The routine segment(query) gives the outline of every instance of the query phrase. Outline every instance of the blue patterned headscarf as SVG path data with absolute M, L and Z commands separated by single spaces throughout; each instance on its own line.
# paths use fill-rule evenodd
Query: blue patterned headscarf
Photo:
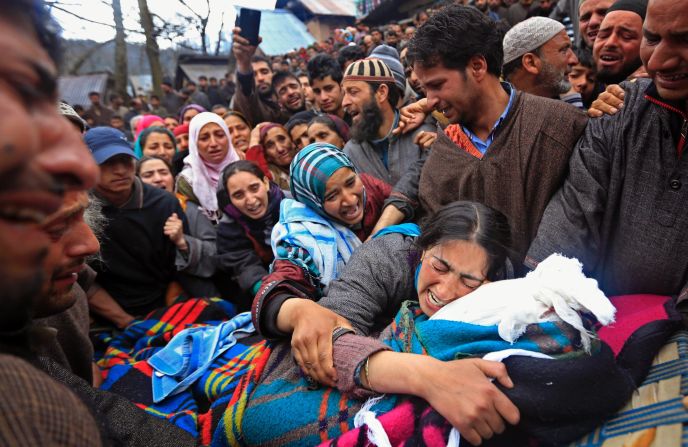
M 309 207 L 325 218 L 332 219 L 323 209 L 323 205 L 327 180 L 339 169 L 345 167 L 357 172 L 349 157 L 335 146 L 327 143 L 312 143 L 296 154 L 290 166 L 291 183 L 290 188 L 293 198 Z

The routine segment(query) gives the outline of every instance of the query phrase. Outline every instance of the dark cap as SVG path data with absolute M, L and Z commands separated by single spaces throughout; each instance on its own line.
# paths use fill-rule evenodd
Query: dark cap
M 647 7 L 647 0 L 617 0 L 608 8 L 607 13 L 615 11 L 629 11 L 637 13 L 641 18 L 644 23 Z
M 91 129 L 85 133 L 84 140 L 89 149 L 92 153 L 94 158 L 99 165 L 104 163 L 109 159 L 116 155 L 124 154 L 136 159 L 135 154 L 128 142 L 125 135 L 120 131 L 110 127 L 97 127 Z

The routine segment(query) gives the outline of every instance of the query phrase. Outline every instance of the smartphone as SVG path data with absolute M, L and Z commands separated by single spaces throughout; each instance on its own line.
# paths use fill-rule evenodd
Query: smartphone
M 237 19 L 237 26 L 242 29 L 240 35 L 248 40 L 251 45 L 257 46 L 259 42 L 259 32 L 261 15 L 261 11 L 247 8 L 240 8 L 239 15 Z

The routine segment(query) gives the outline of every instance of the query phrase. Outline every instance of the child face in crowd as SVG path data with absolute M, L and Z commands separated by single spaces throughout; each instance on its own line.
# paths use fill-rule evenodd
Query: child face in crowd
M 221 127 L 215 123 L 207 123 L 201 130 L 198 137 L 197 146 L 200 157 L 205 161 L 211 163 L 219 163 L 225 159 L 229 149 L 229 140 L 227 135 Z
M 143 182 L 158 188 L 163 189 L 171 193 L 173 192 L 174 184 L 174 178 L 166 164 L 162 160 L 151 159 L 142 163 L 139 170 L 139 176 Z
M 269 181 L 266 177 L 261 179 L 249 172 L 241 171 L 243 172 L 237 172 L 227 179 L 227 190 L 232 204 L 244 215 L 254 220 L 262 218 L 266 214 L 268 207 L 268 203 Z
M 230 115 L 224 119 L 230 134 L 232 144 L 237 152 L 245 153 L 248 148 L 249 144 L 251 130 L 243 120 L 237 116 Z
M 331 144 L 341 149 L 344 145 L 344 142 L 340 136 L 333 130 L 323 123 L 312 123 L 308 128 L 308 133 L 309 143 L 319 142 Z
M 584 103 L 588 103 L 593 93 L 596 78 L 594 69 L 579 64 L 575 64 L 569 74 L 569 81 L 576 92 L 580 93 L 583 98 Z
M 263 144 L 267 161 L 283 169 L 289 169 L 289 166 L 296 153 L 296 148 L 286 130 L 280 127 L 274 127 L 266 132 Z
M 304 123 L 295 126 L 291 128 L 290 135 L 292 140 L 295 144 L 298 150 L 302 149 L 310 143 L 308 132 L 308 124 Z
M 423 253 L 417 282 L 418 298 L 421 309 L 426 315 L 431 316 L 445 305 L 468 294 L 486 282 L 486 276 L 488 268 L 488 256 L 484 249 L 474 242 L 459 240 L 451 240 L 432 247 Z
M 191 108 L 187 110 L 186 110 L 182 118 L 183 120 L 183 124 L 189 124 L 192 119 L 192 118 L 200 113 L 198 110 Z
M 180 124 L 179 123 L 177 119 L 173 117 L 168 117 L 164 118 L 164 125 L 168 130 L 173 131 L 175 127 L 176 127 Z
M 365 189 L 360 178 L 354 171 L 349 168 L 340 168 L 331 175 L 326 184 L 323 204 L 323 208 L 326 213 L 336 219 L 350 226 L 358 224 L 362 221 L 364 212 L 364 204 L 363 197 Z
M 188 150 L 189 146 L 189 135 L 190 134 L 186 133 L 185 134 L 181 134 L 176 136 L 175 138 L 179 151 L 183 151 Z
M 173 157 L 175 153 L 175 146 L 169 135 L 164 133 L 152 132 L 146 139 L 145 144 L 142 150 L 143 154 L 147 156 L 157 156 L 171 163 Z

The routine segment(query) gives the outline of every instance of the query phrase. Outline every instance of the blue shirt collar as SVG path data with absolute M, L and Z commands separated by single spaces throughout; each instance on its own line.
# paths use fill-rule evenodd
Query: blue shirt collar
M 462 125 L 462 129 L 477 149 L 484 155 L 493 141 L 495 132 L 508 114 L 512 105 L 515 95 L 515 90 L 511 84 L 507 82 L 501 82 L 501 84 L 504 89 L 509 95 L 509 100 L 503 112 L 494 124 L 488 136 L 487 140 L 483 141 L 472 132 L 464 126 Z

